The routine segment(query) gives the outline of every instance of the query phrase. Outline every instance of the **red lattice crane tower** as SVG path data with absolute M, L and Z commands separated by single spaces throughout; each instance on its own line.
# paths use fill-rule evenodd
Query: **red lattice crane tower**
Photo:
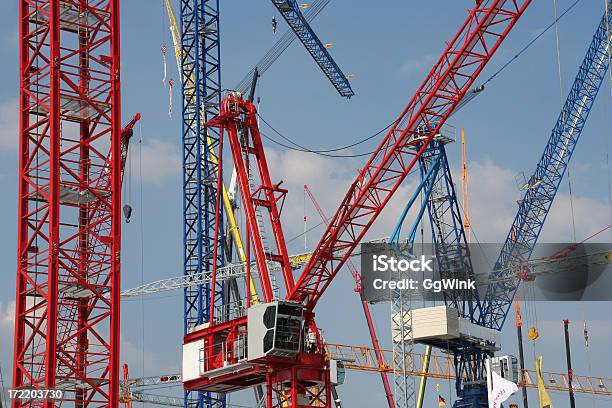
M 59 389 L 63 391 L 63 403 L 72 403 L 78 407 L 117 407 L 119 378 L 119 336 L 121 213 L 121 167 L 127 150 L 122 151 L 122 131 L 120 123 L 120 77 L 119 0 L 20 0 L 20 87 L 18 253 L 13 388 Z M 56 406 L 60 401 L 13 400 L 13 406 Z M 132 121 L 125 140 L 130 140 Z

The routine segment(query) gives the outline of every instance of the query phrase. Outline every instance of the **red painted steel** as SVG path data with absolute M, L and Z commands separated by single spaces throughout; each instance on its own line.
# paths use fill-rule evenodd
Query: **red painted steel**
M 18 234 L 18 251 L 13 388 L 55 388 L 64 390 L 63 401 L 89 407 L 118 405 L 119 364 L 120 227 L 121 149 L 119 51 L 119 0 L 20 0 L 20 136 Z M 41 402 L 13 400 L 13 407 L 40 406 Z M 47 407 L 59 405 L 59 401 L 48 400 L 41 404 Z
M 279 202 L 281 209 L 287 190 L 279 188 L 280 184 L 272 184 L 257 123 L 256 109 L 253 103 L 231 92 L 222 102 L 220 116 L 206 123 L 206 126 L 220 128 L 221 132 L 226 132 L 230 145 L 238 180 L 238 184 L 242 198 L 247 226 L 247 234 L 252 245 L 265 302 L 269 302 L 274 298 L 267 261 L 278 262 L 282 272 L 287 294 L 295 285 L 280 221 Z M 264 244 L 264 231 L 268 224 L 274 238 L 275 252 L 267 251 Z M 258 216 L 261 208 L 269 214 L 266 221 L 263 216 Z M 251 161 L 256 167 L 257 171 L 251 171 L 250 167 Z M 218 156 L 221 164 L 222 158 L 221 151 Z
M 227 130 L 237 171 L 240 190 L 244 200 L 248 228 L 247 236 L 252 238 L 257 266 L 266 302 L 272 299 L 267 259 L 274 259 L 281 263 L 289 300 L 305 304 L 306 328 L 315 328 L 313 311 L 317 302 L 364 235 L 445 121 L 521 16 L 531 1 L 490 0 L 479 1 L 428 76 L 350 188 L 300 278 L 294 286 L 278 215 L 273 210 L 285 191 L 271 184 L 257 126 L 255 107 L 234 93 L 223 100 L 220 116 L 207 124 Z M 247 364 L 244 371 L 225 374 L 221 377 L 202 377 L 184 385 L 189 389 L 221 389 L 228 391 L 266 382 L 268 407 L 273 407 L 273 395 L 282 406 L 331 406 L 329 374 L 317 379 L 319 389 L 309 376 L 327 372 L 326 359 L 316 362 L 320 352 L 300 353 L 299 359 L 281 358 L 266 358 L 249 368 L 249 362 L 238 362 L 229 364 Z M 232 349 L 233 339 L 246 333 L 246 319 L 239 318 L 220 324 L 213 324 L 198 334 L 210 346 L 220 340 L 224 343 L 226 352 Z M 278 253 L 273 255 L 264 252 L 258 232 L 255 208 L 261 206 L 269 209 Z M 252 156 L 257 162 L 262 185 L 255 190 L 250 187 L 248 159 Z M 239 141 L 239 128 L 250 130 L 252 144 Z M 210 355 L 209 362 L 213 370 L 227 358 L 223 356 Z M 310 404 L 299 400 L 307 395 L 316 400 L 320 390 L 325 398 Z M 311 360 L 304 372 L 298 370 L 299 366 Z M 276 374 L 262 377 L 265 371 Z M 184 342 L 191 341 L 188 335 Z
M 433 137 L 451 114 L 487 63 L 531 2 L 530 0 L 493 0 L 477 2 L 475 8 L 469 11 L 469 15 L 430 73 L 351 186 L 295 286 L 287 299 L 305 303 L 307 310 L 313 310 L 319 299 L 416 162 Z
M 356 285 L 355 290 L 359 294 L 361 302 L 372 344 L 379 366 L 382 367 L 386 365 L 379 343 L 369 306 L 361 289 L 361 275 L 357 268 L 349 258 L 347 261 L 347 267 L 352 275 Z M 395 406 L 392 389 L 386 372 L 381 371 L 380 374 L 389 408 L 394 408 Z M 329 221 L 313 194 L 308 186 L 304 184 L 304 189 L 309 197 L 326 226 L 327 228 L 329 225 Z
M 266 382 L 268 386 L 268 407 L 276 406 L 271 402 L 273 393 L 279 407 L 329 406 L 331 399 L 330 379 L 324 350 L 320 347 L 299 354 L 294 358 L 269 356 L 253 361 L 245 361 L 240 345 L 247 334 L 247 320 L 245 316 L 223 322 L 213 318 L 211 325 L 185 335 L 184 344 L 203 340 L 203 371 L 211 374 L 184 382 L 184 389 L 221 392 L 230 392 Z M 270 303 L 274 298 L 268 266 L 269 261 L 280 263 L 287 292 L 295 285 L 280 221 L 280 209 L 287 191 L 272 183 L 270 177 L 257 123 L 256 107 L 236 93 L 230 93 L 223 99 L 219 117 L 207 122 L 206 127 L 219 127 L 221 138 L 228 138 L 235 167 L 247 225 L 247 240 L 251 241 L 265 301 Z M 266 251 L 263 240 L 263 231 L 267 228 L 271 230 L 276 248 L 276 252 Z M 267 211 L 267 219 L 257 213 L 258 209 Z M 217 156 L 221 167 L 223 156 L 221 150 Z M 213 283 L 215 279 L 215 270 L 213 270 Z M 309 327 L 316 329 L 313 322 Z

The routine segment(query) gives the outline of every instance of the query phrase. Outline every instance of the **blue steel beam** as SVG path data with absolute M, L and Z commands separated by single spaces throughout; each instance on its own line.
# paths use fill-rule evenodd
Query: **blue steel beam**
M 611 44 L 607 27 L 612 26 L 612 1 L 608 1 L 607 8 L 595 33 L 543 153 L 534 173 L 525 187 L 525 193 L 491 276 L 492 283 L 488 286 L 484 304 L 484 313 L 481 320 L 481 325 L 500 330 L 502 329 L 520 282 L 514 267 L 519 265 L 530 258 L 533 250 L 578 141 L 609 66 Z
M 440 140 L 434 140 L 426 149 L 419 162 L 421 174 L 425 176 L 435 159 L 441 161 L 438 177 L 434 180 L 433 191 L 426 203 L 432 232 L 432 240 L 441 279 L 459 279 L 474 278 L 474 272 L 469 249 L 450 167 L 445 150 L 445 144 Z M 453 347 L 453 354 L 456 380 L 455 385 L 458 398 L 453 405 L 454 408 L 464 407 L 477 408 L 487 406 L 487 389 L 480 384 L 485 377 L 485 359 L 493 355 L 492 352 L 476 348 L 467 343 Z M 457 309 L 460 316 L 467 318 L 474 323 L 478 323 L 482 310 L 482 305 L 477 291 L 443 291 L 445 305 Z
M 431 191 L 438 173 L 440 161 L 439 157 L 432 160 L 428 169 L 424 172 L 422 174 L 421 180 L 415 191 L 405 206 L 395 227 L 389 239 L 389 243 L 396 246 L 401 243 L 401 230 L 408 213 L 423 190 L 425 188 L 425 199 L 419 210 L 419 212 L 412 227 L 411 228 L 406 241 L 409 249 L 413 248 L 416 231 L 426 207 L 426 203 Z
M 206 134 L 212 139 L 212 149 L 216 149 L 220 139 L 217 133 L 202 126 L 204 122 L 217 115 L 220 101 L 220 89 L 219 6 L 218 0 L 181 0 L 180 16 L 181 24 L 181 44 L 182 52 L 180 56 L 181 71 L 183 76 L 182 91 L 183 204 L 184 272 L 185 276 L 198 276 L 211 270 L 215 262 L 219 267 L 224 264 L 223 236 L 215 237 L 215 207 L 217 194 L 216 183 L 216 161 L 211 160 L 207 146 Z M 185 334 L 193 327 L 208 321 L 211 302 L 219 303 L 223 295 L 223 285 L 212 288 L 207 284 L 184 289 L 184 330 Z M 225 397 L 207 392 L 193 393 L 185 392 L 185 407 L 225 406 Z M 214 259 L 214 246 L 219 244 L 218 258 Z M 220 232 L 225 230 L 220 225 Z
M 251 86 L 255 70 L 258 70 L 258 76 L 262 76 L 292 43 L 296 38 L 295 34 L 291 29 L 287 29 L 277 41 L 257 63 L 243 78 L 234 89 L 243 94 L 246 94 Z M 317 17 L 322 10 L 329 4 L 330 0 L 315 0 L 306 11 L 303 15 L 306 21 L 310 23 L 313 19 Z
M 519 280 L 498 279 L 518 276 L 512 265 L 520 265 L 530 257 L 582 131 L 608 68 L 611 48 L 607 29 L 612 23 L 612 1 L 608 1 L 608 12 L 604 14 L 581 66 L 534 174 L 526 185 L 526 192 L 491 276 L 492 281 L 482 302 L 477 298 L 478 294 L 461 294 L 445 293 L 445 304 L 459 309 L 461 315 L 484 326 L 501 330 L 519 284 Z M 465 267 L 460 273 L 473 273 L 454 188 L 447 162 L 443 159 L 439 179 L 434 187 L 435 191 L 428 203 L 429 213 L 438 261 L 455 258 Z M 467 345 L 454 351 L 454 364 L 457 378 L 466 380 L 475 384 L 484 377 L 485 360 L 490 354 Z M 487 407 L 486 388 L 476 385 L 462 386 L 462 381 L 458 380 L 455 385 L 459 398 L 453 408 Z M 420 160 L 422 175 L 427 173 L 427 162 L 441 155 L 445 157 L 443 145 L 432 143 Z M 453 268 L 449 265 L 440 265 L 441 277 L 453 277 Z
M 350 98 L 354 93 L 347 78 L 324 46 L 300 11 L 298 4 L 295 0 L 272 0 L 272 2 L 280 13 L 326 76 L 342 97 Z
M 433 191 L 426 201 L 432 232 L 432 241 L 439 269 L 440 277 L 444 279 L 458 279 L 475 278 L 469 250 L 451 172 L 443 142 L 439 140 L 433 140 L 424 152 L 419 161 L 420 170 L 423 177 L 427 174 L 428 170 L 435 161 L 440 161 L 440 170 L 434 182 Z M 444 291 L 445 305 L 459 310 L 459 315 L 477 323 L 480 312 L 480 300 L 476 291 Z

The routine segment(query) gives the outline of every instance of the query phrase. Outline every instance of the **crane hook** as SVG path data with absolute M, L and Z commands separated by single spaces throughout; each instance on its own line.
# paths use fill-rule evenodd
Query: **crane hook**
M 528 338 L 533 341 L 534 341 L 539 337 L 539 333 L 536 327 L 531 327 L 528 332 Z
M 130 223 L 131 216 L 132 214 L 132 208 L 129 204 L 125 204 L 123 207 L 123 211 L 126 223 Z

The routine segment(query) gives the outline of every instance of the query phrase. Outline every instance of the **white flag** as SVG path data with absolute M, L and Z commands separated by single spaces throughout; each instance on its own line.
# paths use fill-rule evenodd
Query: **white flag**
M 489 408 L 501 408 L 501 404 L 507 400 L 512 394 L 518 391 L 517 385 L 513 382 L 505 379 L 495 372 L 496 371 L 491 370 L 491 375 L 492 387 L 490 383 L 488 389 L 489 391 L 488 396 L 489 404 Z

